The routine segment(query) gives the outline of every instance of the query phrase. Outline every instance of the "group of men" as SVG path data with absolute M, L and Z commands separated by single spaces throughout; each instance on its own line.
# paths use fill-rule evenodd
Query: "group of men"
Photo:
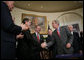
M 82 36 L 79 36 L 79 33 L 78 33 L 72 25 L 68 25 L 67 27 L 66 25 L 67 30 L 69 31 L 72 36 L 71 42 L 67 47 L 67 44 L 71 41 L 69 40 L 68 42 L 69 36 L 68 38 L 65 42 L 67 43 L 64 45 L 65 46 L 61 48 L 61 49 L 65 47 L 67 50 L 67 51 L 64 49 L 66 52 L 67 53 L 63 52 L 61 53 L 63 54 L 82 54 L 83 52 L 83 41 L 82 37 L 83 39 L 83 34 L 80 34 Z M 47 40 L 47 44 L 43 43 L 43 47 L 45 48 L 46 46 L 49 47 L 52 52 L 54 54 L 53 48 L 54 50 L 53 46 L 54 48 L 53 44 L 54 46 L 53 42 L 50 41 L 53 40 L 52 37 L 55 38 L 53 36 L 54 32 L 50 29 L 48 31 L 48 36 L 46 40 Z M 55 58 L 58 53 L 59 55 L 58 51 L 56 55 L 55 53 Z M 60 27 L 64 29 L 66 27 Z M 62 34 L 62 36 L 66 33 L 65 31 L 64 34 Z M 68 49 L 71 48 L 71 51 Z M 61 38 L 64 39 L 66 37 Z M 82 33 L 84 32 L 79 32 Z M 59 32 L 61 33 L 63 32 Z M 55 47 L 57 47 L 56 45 Z M 63 30 L 62 29 L 62 31 L 63 31 Z M 58 33 L 58 35 L 59 35 L 59 34 Z M 68 35 L 67 34 L 67 36 L 68 36 Z M 55 39 L 54 38 L 54 40 L 55 40 Z M 64 40 L 63 39 L 63 41 L 64 41 Z M 49 45 L 50 45 L 51 46 L 49 46 Z M 58 46 L 59 48 L 59 45 Z M 55 49 L 55 51 L 56 51 L 56 50 Z M 62 51 L 63 51 L 63 50 L 62 49 Z M 68 52 L 68 50 L 69 50 L 69 51 Z M 71 52 L 72 53 L 70 53 L 70 52 Z M 52 59 L 52 56 L 51 57 Z
M 14 1 L 4 1 L 2 2 L 1 3 L 1 59 L 16 59 L 17 56 L 17 59 L 41 59 L 40 51 L 43 49 L 48 48 L 50 49 L 50 47 L 52 51 L 52 55 L 53 57 L 51 58 L 55 58 L 56 56 L 56 54 L 72 54 L 74 50 L 72 44 L 73 46 L 73 39 L 77 39 L 73 37 L 74 32 L 72 35 L 70 29 L 67 27 L 63 28 L 65 27 L 60 27 L 59 22 L 57 20 L 53 20 L 52 23 L 52 27 L 55 29 L 52 33 L 50 29 L 50 33 L 51 32 L 46 40 L 49 42 L 45 43 L 43 37 L 40 33 L 41 29 L 42 28 L 38 25 L 35 26 L 35 33 L 31 34 L 30 31 L 31 23 L 30 19 L 26 18 L 23 19 L 21 26 L 19 26 L 15 25 L 11 15 L 10 10 L 11 12 L 14 6 L 13 3 L 14 5 Z M 17 50 L 16 47 L 16 41 L 18 42 L 17 46 Z M 77 34 L 76 35 L 77 37 Z

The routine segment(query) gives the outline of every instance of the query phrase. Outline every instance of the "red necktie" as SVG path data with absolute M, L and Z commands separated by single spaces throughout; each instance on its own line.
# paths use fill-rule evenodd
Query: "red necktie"
M 37 37 L 39 43 L 40 41 L 38 33 L 37 32 Z
M 60 38 L 60 33 L 57 29 L 57 33 Z

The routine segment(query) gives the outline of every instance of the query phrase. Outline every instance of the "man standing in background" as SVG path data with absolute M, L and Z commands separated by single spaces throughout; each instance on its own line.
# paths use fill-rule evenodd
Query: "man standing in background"
M 35 33 L 32 34 L 34 41 L 35 46 L 34 46 L 33 50 L 34 48 L 35 52 L 34 50 L 35 54 L 35 58 L 40 59 L 41 57 L 40 58 L 40 53 L 42 49 L 41 47 L 41 43 L 44 42 L 43 37 L 44 36 L 40 35 L 41 27 L 38 25 L 36 25 L 35 28 Z
M 78 32 L 75 32 L 73 26 L 72 25 L 68 25 L 68 27 L 70 31 L 73 36 L 73 45 L 72 43 L 74 51 L 73 53 L 79 53 L 80 51 L 80 41 Z
M 15 40 L 16 36 L 16 35 L 20 34 L 22 30 L 26 30 L 29 28 L 24 25 L 23 24 L 20 26 L 15 25 L 12 19 L 12 17 L 10 12 L 10 10 L 11 12 L 14 7 L 13 3 L 14 5 L 14 1 L 4 1 L 2 2 L 1 3 L 1 59 L 15 59 L 16 55 L 15 57 L 16 49 L 16 38 Z
M 47 43 L 53 40 L 52 35 L 52 29 L 48 29 L 48 37 L 46 39 L 46 43 Z M 48 49 L 49 55 L 50 60 L 52 57 L 53 45 L 49 47 Z
M 17 43 L 18 41 L 17 48 L 17 59 L 23 59 L 21 60 L 28 59 L 35 59 L 34 56 L 36 57 L 34 54 L 33 50 L 34 52 L 33 47 L 34 49 L 34 42 L 32 41 L 34 41 L 32 36 L 30 32 L 31 23 L 30 19 L 26 18 L 24 18 L 22 22 L 24 24 L 30 28 L 26 31 L 23 31 L 22 34 L 24 35 L 23 38 L 18 38 Z M 19 35 L 19 37 L 20 37 L 20 36 Z

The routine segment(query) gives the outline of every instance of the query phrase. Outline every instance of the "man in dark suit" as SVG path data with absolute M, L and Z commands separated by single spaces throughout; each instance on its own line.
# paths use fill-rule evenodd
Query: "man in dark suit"
M 80 53 L 83 54 L 83 31 L 80 31 Z
M 41 59 L 40 55 L 41 49 L 42 51 L 41 44 L 43 41 L 44 43 L 43 37 L 44 36 L 40 35 L 41 27 L 38 25 L 36 25 L 35 28 L 35 33 L 32 34 L 34 40 L 34 44 L 35 44 L 34 48 L 35 52 L 34 50 L 35 54 L 35 56 L 37 59 Z
M 17 57 L 18 59 L 37 59 L 35 57 L 37 57 L 37 56 L 35 56 L 34 49 L 33 49 L 34 48 L 34 41 L 32 36 L 30 32 L 30 25 L 31 25 L 31 21 L 28 18 L 25 18 L 23 19 L 22 23 L 25 24 L 26 26 L 29 27 L 29 29 L 27 31 L 24 31 L 22 33 L 25 36 L 22 39 L 21 38 L 18 38 L 17 42 L 18 41 L 18 44 L 17 44 Z M 35 57 L 34 56 L 35 56 Z
M 80 51 L 80 41 L 78 32 L 74 31 L 73 26 L 72 25 L 68 25 L 68 27 L 70 31 L 73 36 L 73 45 L 72 43 L 74 50 L 73 54 L 74 53 L 79 53 Z
M 50 42 L 51 40 L 52 42 L 52 29 L 48 29 L 48 37 L 46 39 L 46 43 Z M 52 57 L 52 55 L 53 45 L 48 48 L 49 55 L 49 59 L 53 58 Z
M 52 34 L 53 40 L 50 42 L 46 44 L 45 43 L 43 44 L 42 45 L 43 48 L 45 48 L 45 46 L 49 46 L 48 47 L 53 45 L 54 43 L 53 54 L 53 58 L 57 57 L 56 56 L 56 54 L 72 54 L 73 52 L 72 41 L 73 43 L 73 37 L 71 33 L 69 32 L 68 28 L 60 27 L 59 26 L 59 22 L 56 20 L 55 19 L 52 23 L 53 28 L 55 29 Z
M 12 11 L 12 10 L 14 6 L 13 3 L 14 5 L 14 1 L 3 1 L 5 2 L 1 2 L 1 59 L 15 59 L 15 55 L 16 51 L 15 52 L 16 46 L 16 42 L 15 37 L 16 35 L 21 33 L 22 29 L 23 30 L 29 29 L 24 25 L 22 23 L 21 27 L 14 24 L 13 19 L 12 21 L 12 17 L 10 11 Z
M 48 38 L 47 36 L 46 41 L 47 43 L 52 40 L 52 30 L 50 28 L 48 31 Z

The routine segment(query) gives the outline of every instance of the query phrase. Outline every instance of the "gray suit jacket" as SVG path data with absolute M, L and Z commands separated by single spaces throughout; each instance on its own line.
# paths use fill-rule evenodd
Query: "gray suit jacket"
M 68 43 L 72 43 L 71 44 L 72 46 L 73 39 L 73 37 L 69 30 L 67 29 L 69 28 L 61 27 L 60 28 L 60 33 L 61 37 L 58 36 L 57 31 L 58 30 L 54 30 L 52 34 L 52 41 L 51 41 L 48 43 L 47 44 L 49 48 L 50 46 L 54 45 L 54 49 L 53 50 L 54 54 L 69 54 L 73 53 L 73 48 L 71 45 L 71 48 L 67 49 L 69 48 L 66 48 L 66 44 Z

